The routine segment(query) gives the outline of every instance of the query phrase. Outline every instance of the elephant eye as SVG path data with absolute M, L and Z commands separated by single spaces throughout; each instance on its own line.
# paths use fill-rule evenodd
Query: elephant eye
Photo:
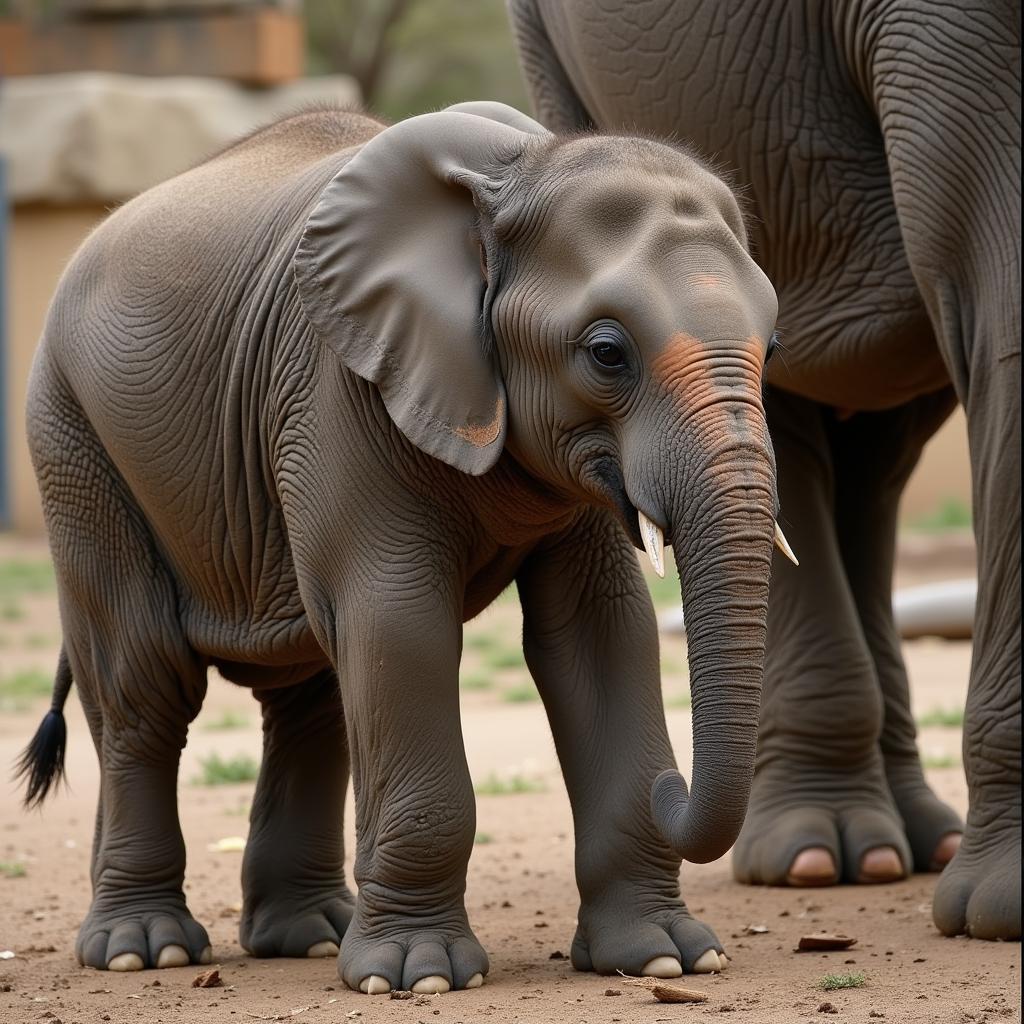
M 605 368 L 614 368 L 621 367 L 625 362 L 625 357 L 623 351 L 617 343 L 605 340 L 601 340 L 588 347 L 592 358 L 601 366 Z
M 626 341 L 621 326 L 611 320 L 602 320 L 593 325 L 588 332 L 587 350 L 592 360 L 604 370 L 616 370 L 625 366 L 627 361 L 626 352 Z
M 771 359 L 779 344 L 779 337 L 777 331 L 773 331 L 769 339 L 766 351 L 765 361 L 766 363 Z

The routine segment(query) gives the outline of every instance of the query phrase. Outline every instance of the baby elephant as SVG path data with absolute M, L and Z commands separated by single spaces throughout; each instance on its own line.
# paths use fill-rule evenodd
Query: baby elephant
M 182 893 L 185 853 L 175 804 L 179 755 L 206 692 L 208 666 L 251 690 L 263 707 L 264 753 L 243 865 L 242 946 L 256 957 L 340 955 L 339 973 L 353 990 L 437 992 L 480 986 L 489 963 L 468 922 L 462 896 L 475 828 L 474 796 L 460 732 L 458 678 L 463 626 L 515 580 L 525 613 L 525 654 L 546 706 L 574 813 L 580 910 L 571 959 L 577 969 L 665 976 L 718 970 L 726 963 L 719 939 L 689 914 L 679 895 L 679 861 L 716 859 L 734 842 L 743 819 L 753 768 L 776 505 L 774 467 L 760 391 L 776 315 L 775 291 L 748 255 L 743 218 L 730 189 L 687 151 L 642 137 L 554 136 L 517 111 L 495 104 L 468 104 L 387 126 L 357 113 L 318 110 L 283 119 L 122 207 L 89 239 L 68 267 L 53 303 L 31 379 L 28 431 L 58 577 L 64 637 L 52 708 L 23 759 L 30 803 L 42 799 L 63 768 L 63 701 L 76 682 L 102 768 L 92 870 L 93 902 L 76 941 L 81 964 L 128 971 L 208 961 L 212 952 Z M 695 750 L 692 795 L 675 769 L 661 706 L 656 620 L 635 553 L 642 547 L 660 570 L 666 534 L 681 570 L 692 685 Z M 357 805 L 356 897 L 343 879 L 341 810 L 350 770 Z

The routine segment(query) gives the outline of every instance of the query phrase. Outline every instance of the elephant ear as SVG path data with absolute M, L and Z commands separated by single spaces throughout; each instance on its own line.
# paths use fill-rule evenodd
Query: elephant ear
M 530 134 L 545 136 L 550 135 L 549 131 L 538 122 L 514 107 L 495 101 L 466 101 L 445 108 L 447 112 L 458 112 L 470 114 L 485 118 L 508 125 Z
M 477 231 L 477 205 L 489 188 L 497 187 L 492 177 L 519 154 L 532 136 L 508 124 L 469 113 L 444 111 L 415 117 L 388 128 L 369 141 L 330 181 L 308 218 L 293 261 L 301 305 L 320 339 L 354 372 L 377 386 L 391 418 L 412 444 L 463 472 L 478 476 L 492 467 L 502 451 L 506 430 L 506 395 L 495 355 L 487 350 L 482 331 L 484 284 Z

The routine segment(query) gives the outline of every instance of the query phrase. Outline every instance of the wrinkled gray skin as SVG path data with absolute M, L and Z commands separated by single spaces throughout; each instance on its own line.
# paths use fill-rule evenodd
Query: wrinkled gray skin
M 974 653 L 963 740 L 971 804 L 961 846 L 937 885 L 933 918 L 943 933 L 1007 939 L 1020 937 L 1020 69 L 1019 9 L 1006 0 L 969 4 L 915 0 L 638 0 L 627 5 L 585 0 L 510 0 L 523 65 L 541 121 L 554 130 L 632 127 L 687 139 L 732 172 L 750 205 L 753 252 L 778 290 L 783 353 L 771 366 L 765 404 L 778 459 L 783 525 L 803 565 L 795 570 L 776 555 L 757 772 L 748 817 L 734 855 L 735 874 L 744 882 L 803 884 L 887 880 L 943 865 L 955 848 L 961 822 L 924 784 L 890 596 L 898 500 L 923 446 L 959 400 L 967 409 L 980 575 Z
M 577 967 L 638 972 L 659 956 L 692 970 L 722 946 L 679 899 L 679 859 L 712 860 L 733 844 L 742 822 L 753 769 L 776 499 L 773 460 L 762 407 L 762 371 L 777 309 L 773 289 L 746 251 L 744 224 L 730 189 L 683 151 L 637 138 L 557 138 L 509 107 L 482 103 L 385 127 L 357 114 L 318 111 L 280 122 L 121 208 L 91 237 L 68 268 L 53 305 L 31 381 L 29 430 L 59 582 L 66 653 L 99 752 L 102 780 L 92 867 L 94 902 L 77 941 L 81 963 L 126 970 L 209 957 L 207 934 L 186 909 L 175 789 L 180 750 L 206 691 L 208 665 L 252 691 L 263 706 L 265 748 L 243 868 L 242 946 L 258 956 L 340 953 L 340 973 L 351 987 L 382 978 L 385 991 L 439 978 L 456 988 L 477 984 L 489 964 L 468 923 L 462 897 L 476 822 L 460 729 L 457 684 L 463 625 L 515 580 L 524 606 L 526 654 L 550 720 L 574 812 L 580 907 L 573 957 Z M 637 508 L 663 527 L 681 567 L 690 645 L 695 737 L 692 797 L 676 772 L 662 714 L 656 620 L 637 562 Z M 356 899 L 343 880 L 341 810 L 350 768 L 357 798 Z M 612 371 L 597 363 L 597 321 L 625 362 Z M 71 680 L 62 661 L 57 706 Z

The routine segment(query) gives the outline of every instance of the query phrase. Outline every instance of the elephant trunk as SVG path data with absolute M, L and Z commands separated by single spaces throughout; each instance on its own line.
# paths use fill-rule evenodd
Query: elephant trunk
M 763 669 L 769 576 L 775 529 L 774 485 L 770 449 L 760 443 L 741 445 L 716 453 L 693 478 L 680 485 L 670 522 L 670 534 L 681 583 L 690 668 L 694 753 L 691 790 L 678 771 L 668 770 L 658 775 L 652 787 L 651 806 L 654 821 L 670 846 L 688 861 L 702 863 L 721 857 L 737 839 L 745 815 L 753 775 Z

